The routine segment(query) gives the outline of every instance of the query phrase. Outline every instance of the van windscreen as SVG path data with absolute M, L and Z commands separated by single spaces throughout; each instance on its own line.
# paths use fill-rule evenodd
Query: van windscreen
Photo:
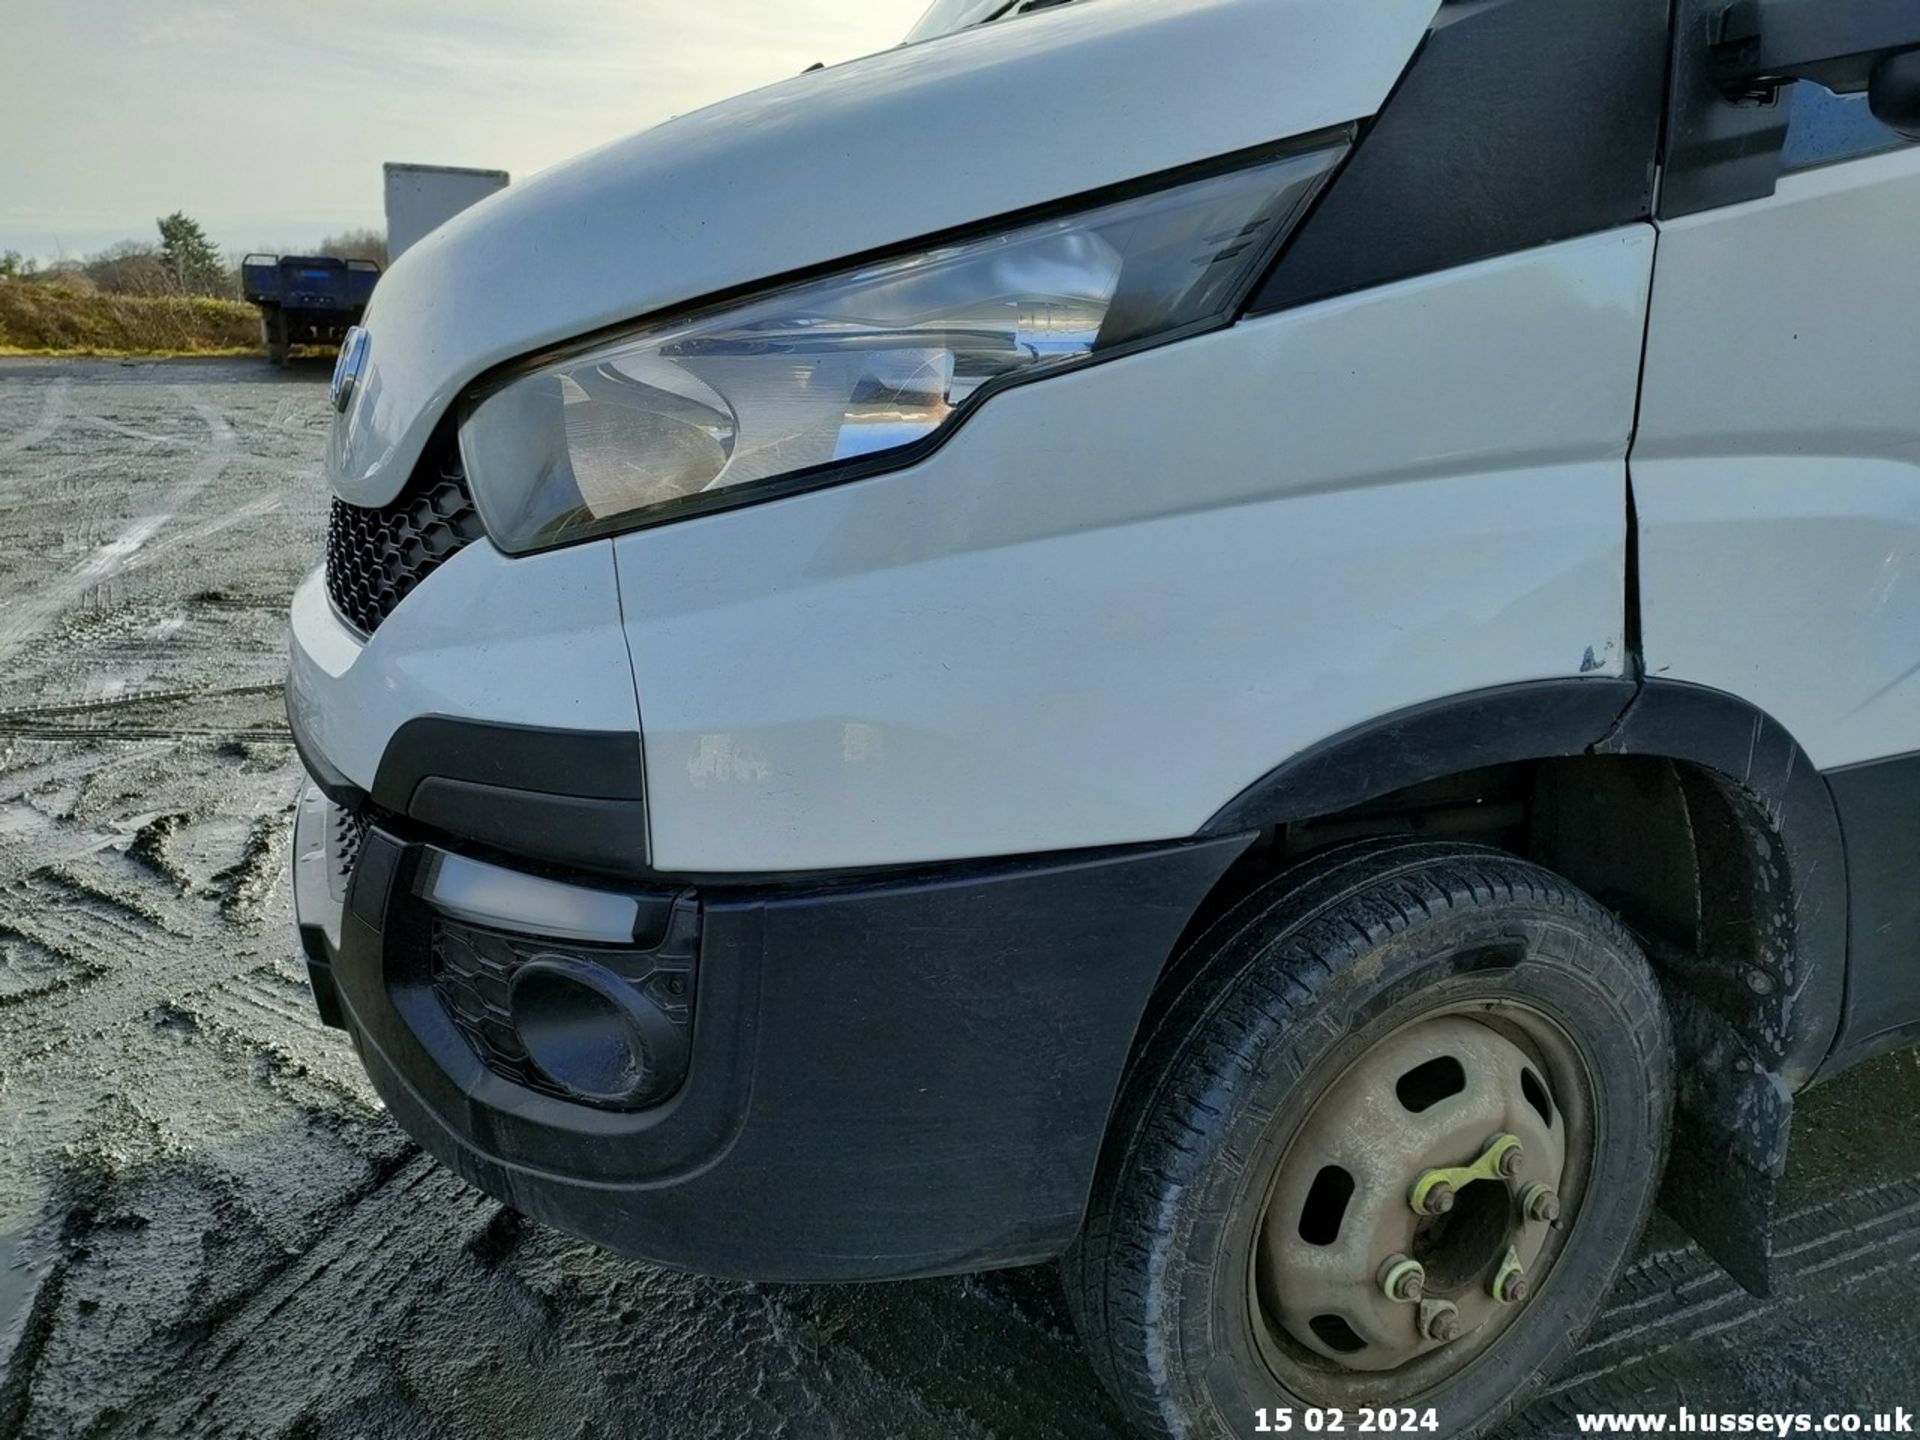
M 931 39 L 1015 14 L 1072 2 L 1072 0 L 935 0 L 905 38 L 908 43 Z

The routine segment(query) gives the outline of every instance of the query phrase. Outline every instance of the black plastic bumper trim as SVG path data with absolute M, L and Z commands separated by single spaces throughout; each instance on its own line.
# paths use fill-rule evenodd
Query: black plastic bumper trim
M 631 732 L 554 729 L 435 716 L 418 717 L 399 726 L 387 743 L 370 792 L 360 788 L 337 769 L 304 732 L 296 707 L 289 704 L 288 715 L 296 752 L 315 785 L 337 806 L 358 813 L 370 802 L 392 815 L 410 818 L 451 839 L 494 848 L 549 865 L 578 868 L 605 876 L 642 878 L 649 855 L 644 770 L 639 734 Z
M 330 972 L 367 1069 L 396 1118 L 431 1152 L 476 1185 L 531 1216 L 629 1255 L 710 1274 L 770 1280 L 893 1279 L 1037 1261 L 1059 1254 L 1077 1232 L 1120 1075 L 1153 984 L 1195 910 L 1250 836 L 921 871 L 918 875 L 710 891 L 701 896 L 700 984 L 687 1082 L 663 1105 L 631 1114 L 602 1111 L 539 1094 L 488 1071 L 431 994 L 425 938 L 433 917 L 415 894 L 414 875 L 433 851 L 375 828 L 367 837 Z M 359 893 L 364 885 L 386 897 L 377 918 Z
M 425 715 L 405 722 L 393 733 L 382 756 L 371 793 L 375 802 L 396 813 L 408 814 L 420 783 L 431 776 L 528 792 L 593 799 L 642 801 L 646 797 L 639 734 L 631 732 L 557 729 Z
M 556 795 L 428 775 L 414 790 L 407 814 L 433 830 L 551 863 L 617 876 L 634 874 L 644 868 L 648 851 L 646 810 L 643 801 Z
M 476 842 L 551 865 L 580 867 L 603 875 L 634 876 L 644 873 L 648 855 L 644 773 L 640 737 L 632 732 L 566 730 L 428 716 L 407 721 L 390 738 L 374 781 L 371 798 L 378 805 L 456 839 Z
M 330 964 L 316 962 L 310 958 L 307 963 L 309 982 L 314 995 L 316 1008 L 323 1024 L 329 1028 L 346 1030 L 347 1022 L 334 981 Z M 303 948 L 307 933 L 303 931 Z

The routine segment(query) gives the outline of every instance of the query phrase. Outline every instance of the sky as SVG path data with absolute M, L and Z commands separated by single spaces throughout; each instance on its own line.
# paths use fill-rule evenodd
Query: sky
M 382 226 L 382 162 L 399 161 L 506 169 L 518 180 L 598 144 L 822 62 L 834 63 L 896 44 L 925 7 L 926 0 L 0 0 L 0 246 L 44 260 L 82 257 L 124 238 L 155 240 L 154 219 L 180 209 L 197 218 L 222 250 L 297 249 L 344 229 Z

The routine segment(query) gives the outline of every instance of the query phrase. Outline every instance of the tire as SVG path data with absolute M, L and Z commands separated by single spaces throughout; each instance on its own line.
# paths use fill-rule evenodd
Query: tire
M 1069 1307 L 1101 1378 L 1143 1434 L 1188 1438 L 1254 1434 L 1260 1409 L 1344 1408 L 1404 1407 L 1435 1411 L 1441 1435 L 1479 1435 L 1499 1424 L 1572 1355 L 1614 1286 L 1648 1217 L 1664 1163 L 1673 1084 L 1670 1034 L 1660 993 L 1643 953 L 1612 915 L 1560 877 L 1500 851 L 1453 843 L 1391 839 L 1340 847 L 1262 886 L 1205 929 L 1169 970 L 1166 1003 L 1129 1066 L 1080 1239 L 1062 1262 Z M 1493 1312 L 1479 1329 L 1441 1344 L 1411 1305 L 1392 1344 L 1426 1348 L 1403 1362 L 1365 1340 L 1357 1356 L 1316 1353 L 1322 1315 L 1307 1336 L 1282 1312 L 1308 1288 L 1281 1264 L 1310 1233 L 1305 1206 L 1294 1230 L 1283 1202 L 1315 1162 L 1310 1137 L 1371 1147 L 1374 1128 L 1342 1124 L 1339 1107 L 1412 1037 L 1426 1043 L 1484 1030 L 1487 1046 L 1539 1059 L 1551 1097 L 1531 1107 L 1561 1129 L 1559 1185 L 1577 1198 L 1565 1214 L 1542 1221 L 1513 1179 L 1490 1191 L 1500 1221 L 1538 1247 L 1526 1300 L 1503 1299 L 1507 1258 L 1460 1291 L 1460 1304 Z M 1360 1245 L 1377 1215 L 1442 1247 L 1466 1245 L 1466 1223 L 1396 1212 L 1422 1193 L 1369 1183 L 1353 1193 L 1354 1214 L 1333 1214 L 1336 1233 L 1355 1225 Z M 1423 1136 L 1449 1113 L 1439 1104 L 1378 1131 Z M 1526 1162 L 1547 1166 L 1553 1141 L 1550 1131 Z M 1389 1296 L 1368 1294 L 1364 1304 L 1398 1317 Z M 1463 1165 L 1475 1157 L 1458 1153 L 1428 1165 Z M 1376 1356 L 1396 1368 L 1352 1371 Z M 1432 1232 L 1452 1222 L 1456 1241 Z

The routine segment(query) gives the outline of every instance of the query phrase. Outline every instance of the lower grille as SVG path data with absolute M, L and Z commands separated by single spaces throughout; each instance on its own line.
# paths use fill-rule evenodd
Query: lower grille
M 457 444 L 452 434 L 437 435 L 404 492 L 387 506 L 373 508 L 350 505 L 336 498 L 331 506 L 325 566 L 327 593 L 337 613 L 363 635 L 371 635 L 400 602 L 449 558 L 485 533 L 468 489 Z
M 365 814 L 330 805 L 333 830 L 329 856 L 336 875 L 343 881 L 350 880 L 370 823 Z
M 516 971 L 536 957 L 574 949 L 563 942 L 529 941 L 438 919 L 432 927 L 432 979 L 439 1000 L 484 1064 L 493 1072 L 514 1083 L 560 1099 L 578 1101 L 579 1097 L 552 1083 L 534 1063 L 516 1031 L 509 1005 L 509 990 Z M 642 952 L 588 951 L 594 961 L 616 971 L 683 1031 L 690 1025 L 695 959 L 693 936 L 675 931 L 658 950 Z M 690 921 L 698 912 L 686 910 Z

